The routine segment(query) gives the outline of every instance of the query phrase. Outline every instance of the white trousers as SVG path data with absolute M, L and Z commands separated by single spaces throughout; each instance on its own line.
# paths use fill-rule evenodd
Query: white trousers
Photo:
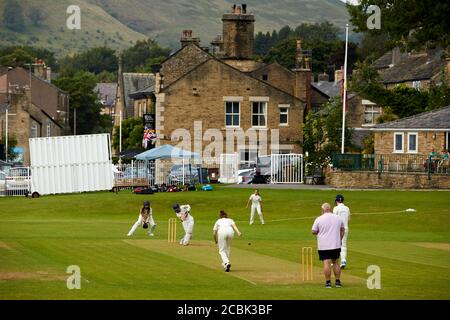
M 260 204 L 256 205 L 252 204 L 251 209 L 250 224 L 253 224 L 254 222 L 254 218 L 255 210 L 256 210 L 259 216 L 261 223 L 264 224 L 264 221 L 261 209 L 261 205 Z
M 233 238 L 235 232 L 227 230 L 221 232 L 219 229 L 218 236 L 218 243 L 219 253 L 221 257 L 223 263 L 222 264 L 224 268 L 229 262 L 230 264 L 230 258 L 231 242 Z
M 341 261 L 346 261 L 347 253 L 347 244 L 348 230 L 346 230 L 342 240 L 341 249 L 340 258 L 341 256 Z
M 184 245 L 188 245 L 189 244 L 192 237 L 194 225 L 194 219 L 193 217 L 189 215 L 187 219 L 184 221 L 182 223 L 185 233 L 185 236 L 181 239 L 180 244 Z
M 138 219 L 135 223 L 130 230 L 128 234 L 128 236 L 131 236 L 140 225 L 143 225 L 144 221 L 142 220 L 144 220 L 141 214 L 140 213 Z M 147 233 L 152 234 L 156 226 L 156 225 L 152 216 L 150 216 L 145 222 L 149 224 L 150 225 L 149 232 Z

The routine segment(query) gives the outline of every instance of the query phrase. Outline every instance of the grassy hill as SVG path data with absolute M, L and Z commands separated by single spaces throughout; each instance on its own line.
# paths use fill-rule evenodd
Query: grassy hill
M 195 36 L 199 36 L 202 40 L 202 45 L 207 46 L 214 37 L 222 32 L 221 21 L 222 13 L 230 11 L 233 3 L 240 3 L 233 0 L 197 0 L 193 1 L 179 0 L 129 0 L 125 1 L 107 0 L 25 0 L 20 2 L 24 8 L 25 14 L 34 7 L 38 7 L 44 12 L 44 18 L 41 26 L 35 27 L 26 16 L 26 29 L 21 32 L 13 32 L 0 25 L 0 43 L 39 45 L 53 49 L 59 54 L 105 44 L 115 49 L 127 47 L 136 40 L 147 37 L 152 37 L 162 44 L 173 48 L 177 48 L 182 29 L 192 29 Z M 247 0 L 248 11 L 255 14 L 256 20 L 255 28 L 256 32 L 261 31 L 265 32 L 280 28 L 286 25 L 294 27 L 304 22 L 318 22 L 327 20 L 343 27 L 348 16 L 344 4 L 338 0 L 284 0 L 280 1 L 264 0 Z M 82 13 L 82 30 L 76 31 L 71 31 L 66 28 L 66 8 L 72 4 L 80 5 Z M 5 0 L 0 0 L 0 15 L 3 11 Z

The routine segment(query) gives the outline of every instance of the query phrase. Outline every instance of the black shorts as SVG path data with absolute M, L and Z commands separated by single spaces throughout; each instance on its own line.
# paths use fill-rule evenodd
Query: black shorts
M 341 250 L 340 248 L 336 248 L 338 249 L 324 250 L 318 250 L 319 257 L 320 261 L 332 259 L 330 260 L 335 260 L 339 259 Z

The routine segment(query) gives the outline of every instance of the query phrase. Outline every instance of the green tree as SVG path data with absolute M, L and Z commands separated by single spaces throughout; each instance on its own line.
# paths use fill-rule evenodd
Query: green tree
M 307 174 L 310 175 L 323 168 L 330 163 L 332 154 L 340 152 L 341 148 L 342 134 L 342 99 L 339 97 L 330 100 L 324 104 L 320 111 L 316 113 L 310 112 L 306 117 L 303 127 L 303 141 L 301 144 L 305 153 L 307 152 L 308 154 L 305 160 L 308 164 L 307 169 Z M 346 152 L 351 151 L 355 148 L 352 143 L 353 129 L 346 126 L 345 131 Z
M 114 50 L 107 47 L 97 47 L 88 50 L 79 54 L 75 54 L 74 56 L 68 56 L 63 59 L 60 63 L 61 72 L 63 76 L 72 76 L 79 71 L 84 71 L 96 74 L 99 74 L 104 71 L 112 73 L 117 73 L 118 67 L 118 58 Z
M 44 18 L 44 14 L 42 10 L 38 7 L 33 7 L 29 8 L 27 15 L 33 25 L 37 27 L 41 25 Z
M 34 61 L 34 57 L 28 52 L 23 49 L 19 48 L 16 48 L 16 49 L 8 54 L 4 55 L 0 55 L 0 65 L 11 67 L 16 67 L 23 66 L 28 63 L 33 63 Z
M 171 50 L 167 48 L 160 47 L 157 42 L 151 39 L 137 41 L 135 45 L 122 52 L 123 60 L 123 64 L 124 72 L 133 72 L 140 71 L 151 72 L 151 64 L 157 64 L 169 56 Z
M 25 21 L 24 16 L 23 9 L 19 2 L 15 0 L 6 0 L 3 13 L 3 19 L 5 27 L 14 31 L 23 31 L 25 28 Z
M 8 162 L 15 158 L 16 156 L 16 152 L 15 154 L 14 149 L 17 145 L 17 139 L 14 137 L 16 136 L 9 136 L 8 139 L 8 152 L 7 150 L 8 156 Z M 0 145 L 2 145 L 2 151 L 5 152 L 6 140 L 4 135 L 1 140 L 0 138 Z M 4 160 L 4 154 L 2 154 L 3 158 L 0 160 Z
M 38 47 L 22 46 L 7 46 L 5 47 L 0 47 L 0 59 L 6 56 L 12 56 L 9 58 L 5 58 L 5 61 L 17 61 L 14 66 L 23 66 L 23 64 L 33 62 L 35 58 L 41 59 L 45 62 L 47 66 L 51 67 L 53 70 L 57 71 L 59 67 L 57 60 L 55 56 L 55 53 L 45 48 Z
M 144 128 L 142 120 L 133 118 L 131 119 L 127 119 L 122 121 L 122 150 L 144 150 L 142 146 L 143 135 L 144 133 Z M 120 142 L 119 133 L 120 133 L 119 126 L 114 127 L 113 144 L 115 149 L 119 149 L 119 140 Z
M 358 5 L 353 5 L 347 4 L 347 9 L 350 15 L 350 19 L 357 32 L 368 32 L 371 34 L 383 34 L 388 35 L 394 45 L 406 46 L 410 48 L 421 48 L 426 45 L 433 47 L 438 45 L 447 48 L 450 42 L 450 2 L 446 1 L 426 0 L 361 0 Z M 370 5 L 377 5 L 381 10 L 381 29 L 368 30 L 367 26 L 367 20 L 371 14 L 366 11 Z
M 69 123 L 73 133 L 73 123 L 74 109 L 76 109 L 76 114 L 77 134 L 90 134 L 110 131 L 111 124 L 107 125 L 104 118 L 100 114 L 102 106 L 98 100 L 98 96 L 93 90 L 96 84 L 96 76 L 87 72 L 80 72 L 71 77 L 65 76 L 54 81 L 54 84 L 63 90 L 69 93 L 70 101 Z M 110 119 L 108 123 L 112 123 Z

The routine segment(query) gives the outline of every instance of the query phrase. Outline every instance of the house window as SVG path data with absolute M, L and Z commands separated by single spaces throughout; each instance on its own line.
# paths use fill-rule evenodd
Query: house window
M 421 81 L 413 81 L 412 83 L 412 87 L 417 90 L 420 90 L 421 88 Z
M 250 166 L 256 163 L 258 155 L 258 153 L 256 149 L 241 149 L 240 152 L 239 157 L 240 155 L 240 164 L 243 165 Z
M 376 121 L 379 116 L 380 116 L 381 112 L 381 107 L 374 105 L 365 105 L 365 109 L 364 118 L 365 124 L 376 124 Z
M 240 102 L 235 102 L 227 101 L 225 104 L 225 118 L 226 126 L 229 127 L 239 127 L 240 125 Z
M 416 133 L 408 133 L 408 153 L 417 153 L 418 149 L 418 134 Z
M 46 136 L 49 137 L 51 136 L 51 125 L 52 124 L 48 123 L 46 129 Z
M 252 102 L 252 126 L 255 127 L 266 127 L 267 121 L 267 102 Z
M 35 138 L 38 137 L 38 128 L 37 124 L 33 123 L 31 127 L 31 138 Z
M 262 75 L 262 79 L 263 81 L 267 81 L 268 80 L 268 76 L 269 75 L 266 74 Z
M 283 107 L 279 109 L 280 111 L 280 125 L 288 125 L 288 117 L 289 109 L 284 107 Z
M 404 152 L 403 141 L 404 133 L 394 133 L 394 153 L 402 153 Z

